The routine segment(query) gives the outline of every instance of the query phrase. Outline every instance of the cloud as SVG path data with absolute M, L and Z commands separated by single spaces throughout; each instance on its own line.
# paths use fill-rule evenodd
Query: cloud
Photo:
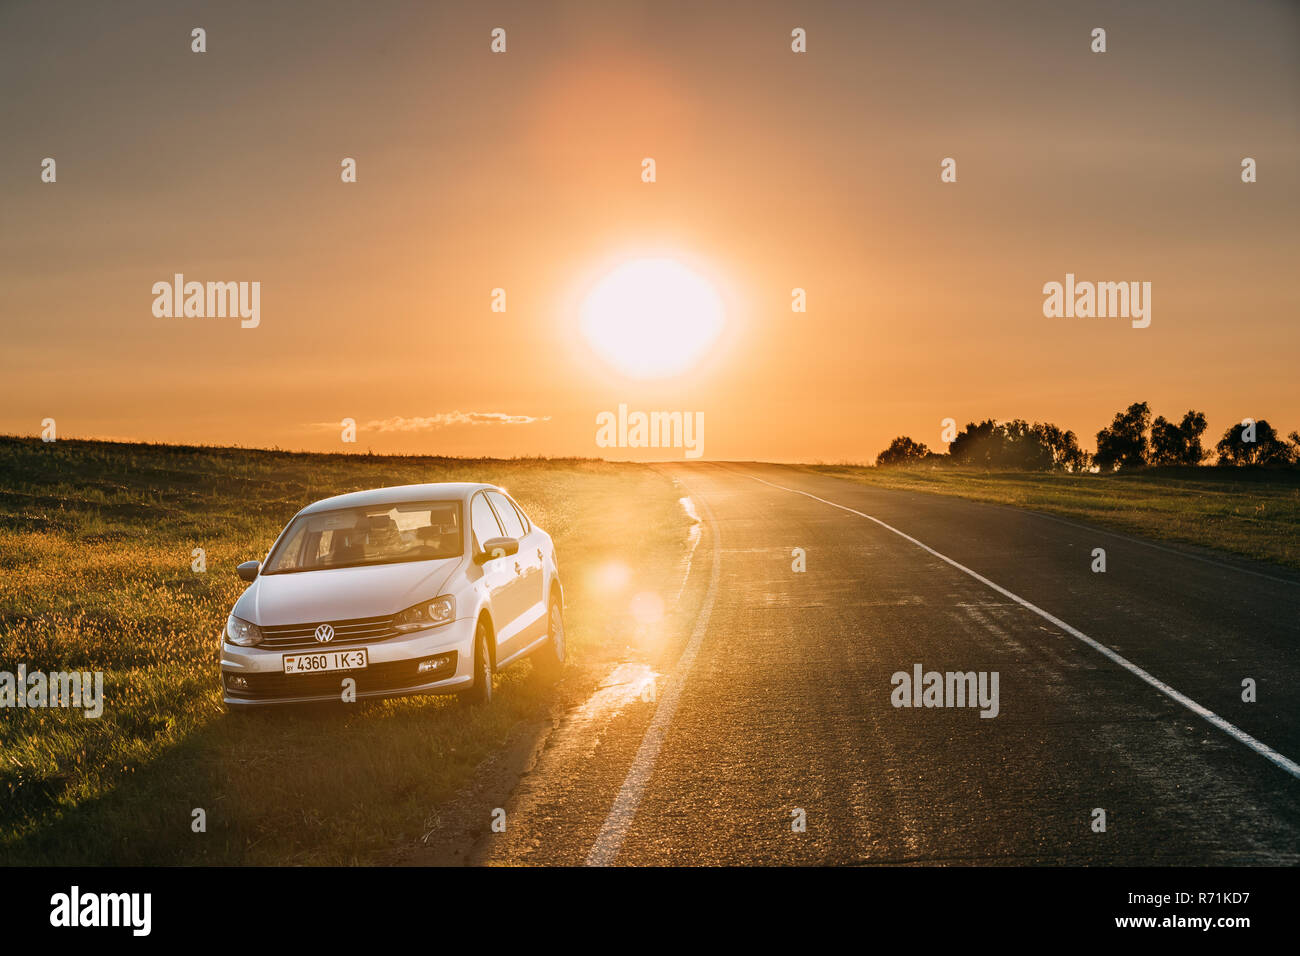
M 425 417 L 405 417 L 401 416 L 372 420 L 359 426 L 361 431 L 394 432 L 414 432 L 434 430 L 445 427 L 461 425 L 522 425 L 550 421 L 550 416 L 540 417 L 493 412 L 468 412 L 454 411 Z M 338 429 L 339 422 L 318 423 L 312 427 Z

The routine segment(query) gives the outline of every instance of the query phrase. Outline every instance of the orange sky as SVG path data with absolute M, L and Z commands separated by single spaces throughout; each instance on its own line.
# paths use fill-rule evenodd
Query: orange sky
M 442 7 L 432 4 L 157 4 L 62 6 L 17 3 L 0 6 L 0 114 L 6 134 L 0 153 L 0 433 L 33 434 L 52 416 L 61 435 L 340 451 L 681 457 L 596 447 L 595 415 L 619 406 L 705 413 L 705 458 L 868 460 L 900 432 L 937 446 L 942 418 L 1024 417 L 1075 429 L 1086 446 L 1119 408 L 1142 399 L 1170 418 L 1193 406 L 1210 416 L 1209 442 L 1245 415 L 1300 429 L 1296 265 L 1300 260 L 1300 7 L 1281 3 L 1087 4 L 811 4 L 529 3 Z M 705 360 L 678 378 L 633 383 L 595 356 L 577 329 L 583 291 L 613 266 L 635 256 L 675 257 L 713 281 L 727 305 L 727 328 Z M 1044 319 L 1042 285 L 1070 273 L 1087 280 L 1152 282 L 1153 324 L 1139 331 L 1122 319 Z M 260 281 L 261 326 L 242 330 L 237 319 L 155 318 L 151 286 L 179 272 L 196 281 Z M 503 413 L 535 422 L 442 425 L 381 433 L 367 423 L 455 413 Z M 362 426 L 356 446 L 341 445 L 336 422 L 350 416 Z M 488 52 L 492 27 L 508 29 L 508 53 Z M 339 182 L 342 157 L 358 159 L 358 183 Z M 790 53 L 792 27 L 808 30 L 808 54 Z M 1108 29 L 1108 53 L 1088 51 L 1094 26 Z M 790 289 L 808 289 L 808 313 L 790 312 Z M 208 53 L 189 52 L 193 26 L 208 30 Z M 957 159 L 958 182 L 940 183 L 939 160 Z M 1257 159 L 1259 182 L 1240 182 L 1242 157 Z M 642 157 L 656 158 L 658 182 L 640 182 Z M 39 181 L 43 157 L 57 159 L 57 183 Z M 507 313 L 489 311 L 493 287 L 507 289 Z

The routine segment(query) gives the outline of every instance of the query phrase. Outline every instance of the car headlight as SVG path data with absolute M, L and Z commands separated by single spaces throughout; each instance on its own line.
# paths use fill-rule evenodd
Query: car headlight
M 232 614 L 228 619 L 226 626 L 226 639 L 229 643 L 241 646 L 252 646 L 260 643 L 263 638 L 260 628 L 256 625 L 241 619 Z
M 410 631 L 445 624 L 455 620 L 455 605 L 454 598 L 448 595 L 439 597 L 429 601 L 422 602 L 396 615 L 394 622 L 395 629 L 399 631 Z

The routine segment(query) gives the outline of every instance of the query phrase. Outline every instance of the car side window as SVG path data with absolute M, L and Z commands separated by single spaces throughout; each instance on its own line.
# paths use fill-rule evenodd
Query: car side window
M 505 496 L 509 502 L 513 505 L 515 511 L 519 517 L 526 533 L 531 532 L 532 528 L 531 521 L 523 511 L 521 506 L 511 498 Z
M 487 492 L 487 497 L 490 498 L 507 536 L 520 539 L 526 534 L 522 521 L 510 501 L 500 494 L 495 492 Z
M 483 543 L 492 538 L 502 536 L 502 531 L 487 499 L 483 493 L 478 493 L 473 498 L 470 511 L 471 527 L 478 546 L 482 551 Z

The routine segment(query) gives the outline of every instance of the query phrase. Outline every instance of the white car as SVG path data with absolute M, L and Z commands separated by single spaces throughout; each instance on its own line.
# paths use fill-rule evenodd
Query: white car
M 490 703 L 493 672 L 535 651 L 535 665 L 556 673 L 564 662 L 563 595 L 552 541 L 501 488 L 486 484 L 442 483 L 388 487 L 319 500 L 300 511 L 280 534 L 263 563 L 251 561 L 238 566 L 240 577 L 252 582 L 233 607 L 221 644 L 221 668 L 225 703 L 229 708 L 275 703 L 371 698 L 417 694 L 460 693 L 468 703 Z

